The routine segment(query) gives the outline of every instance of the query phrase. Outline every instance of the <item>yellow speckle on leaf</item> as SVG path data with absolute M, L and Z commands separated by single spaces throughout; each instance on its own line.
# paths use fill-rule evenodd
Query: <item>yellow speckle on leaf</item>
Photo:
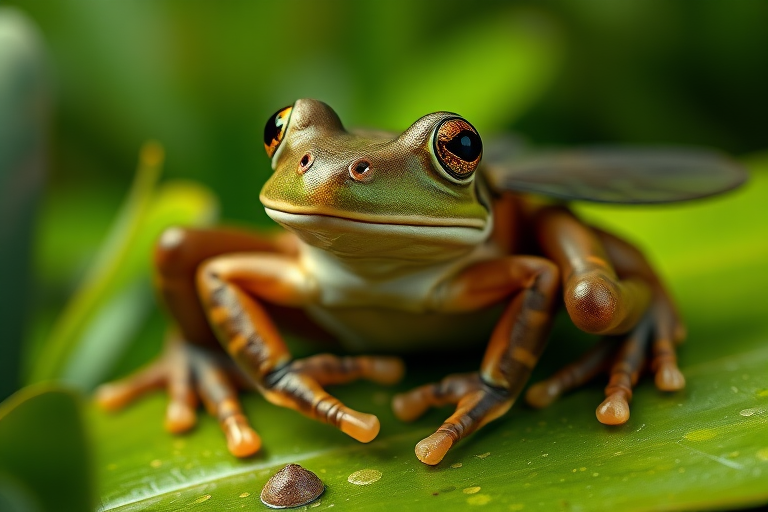
M 768 461 L 768 448 L 762 448 L 764 449 L 760 449 L 757 453 L 757 458 L 763 461 Z
M 599 473 L 596 472 L 591 475 L 594 477 L 600 476 L 599 475 Z
M 717 432 L 713 430 L 707 429 L 702 429 L 700 430 L 690 431 L 684 435 L 684 439 L 691 441 L 704 441 L 709 440 L 717 436 Z
M 477 486 L 472 486 L 474 487 L 469 487 L 462 490 L 463 494 L 474 494 L 478 493 L 481 489 L 481 487 Z
M 450 467 L 456 469 L 454 468 L 459 468 L 463 466 L 463 464 L 459 462 L 460 463 L 455 463 L 450 466 Z
M 484 494 L 478 494 L 467 499 L 467 503 L 471 505 L 485 505 L 491 501 L 491 496 Z
M 154 468 L 158 468 L 162 466 L 162 461 L 158 459 L 157 459 L 150 461 L 150 466 Z
M 758 397 L 768 397 L 768 389 L 763 389 L 765 390 L 761 390 L 756 393 Z
M 513 504 L 509 505 L 509 510 L 515 512 L 522 510 L 525 508 L 525 505 L 521 503 L 517 503 L 519 504 Z
M 194 500 L 194 504 L 195 502 L 197 504 L 202 503 L 210 499 L 211 497 L 210 493 L 205 495 L 201 496 Z
M 488 452 L 485 452 L 485 453 L 477 455 L 474 456 L 481 459 L 483 459 L 487 457 L 492 453 Z
M 585 467 L 581 467 L 580 466 L 579 471 L 582 472 L 586 471 L 587 468 Z
M 382 477 L 382 473 L 380 471 L 373 469 L 364 469 L 351 473 L 348 478 L 348 482 L 357 485 L 368 485 L 373 483 L 377 481 Z
M 244 492 L 239 495 L 240 498 L 244 498 L 250 496 L 250 493 L 248 492 Z

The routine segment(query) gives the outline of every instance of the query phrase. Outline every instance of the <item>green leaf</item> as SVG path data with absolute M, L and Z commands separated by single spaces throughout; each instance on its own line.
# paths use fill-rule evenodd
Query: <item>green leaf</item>
M 92 484 L 91 455 L 84 429 L 80 400 L 74 393 L 48 385 L 39 385 L 22 389 L 0 405 L 0 510 L 11 512 L 81 512 L 93 509 L 94 490 Z
M 328 489 L 311 508 L 345 510 L 414 510 L 419 509 L 464 510 L 469 506 L 487 506 L 489 510 L 588 510 L 592 511 L 697 510 L 730 508 L 768 503 L 768 348 L 766 344 L 764 291 L 768 288 L 765 199 L 768 195 L 768 157 L 757 162 L 752 183 L 743 190 L 715 200 L 660 209 L 580 207 L 584 214 L 638 241 L 662 269 L 682 305 L 691 332 L 687 343 L 681 347 L 680 362 L 687 379 L 686 391 L 668 395 L 655 390 L 651 379 L 643 380 L 636 391 L 629 422 L 619 428 L 598 424 L 593 412 L 602 399 L 603 380 L 564 397 L 546 410 L 534 411 L 519 403 L 508 414 L 457 445 L 437 468 L 422 465 L 413 454 L 415 444 L 439 426 L 450 410 L 432 411 L 412 425 L 396 421 L 388 405 L 394 393 L 443 376 L 450 371 L 471 369 L 477 364 L 464 355 L 433 360 L 411 360 L 408 379 L 395 389 L 364 383 L 335 388 L 331 391 L 353 407 L 378 414 L 383 429 L 374 443 L 360 444 L 333 429 L 271 405 L 251 392 L 243 403 L 265 446 L 253 459 L 239 460 L 229 455 L 216 421 L 201 411 L 198 427 L 189 435 L 173 437 L 162 429 L 166 397 L 156 394 L 120 413 L 107 415 L 95 409 L 89 413 L 99 447 L 97 469 L 101 483 L 102 510 L 203 510 L 265 509 L 259 502 L 259 492 L 269 477 L 291 461 L 317 473 Z M 583 349 L 581 337 L 561 321 L 537 373 L 547 375 Z M 381 472 L 381 479 L 365 486 L 348 482 L 349 475 L 364 468 Z
M 144 320 L 152 302 L 149 282 L 151 249 L 162 230 L 173 224 L 190 225 L 210 224 L 217 215 L 217 200 L 207 189 L 195 183 L 183 181 L 173 181 L 157 187 L 163 156 L 163 148 L 155 143 L 149 143 L 142 149 L 139 168 L 132 187 L 109 233 L 88 273 L 56 322 L 49 337 L 41 347 L 32 367 L 30 380 L 34 382 L 50 379 L 62 379 L 83 389 L 87 389 L 98 383 L 111 368 L 110 363 L 120 356 L 135 330 Z
M 481 132 L 497 130 L 508 125 L 536 102 L 546 91 L 554 77 L 560 61 L 561 43 L 556 24 L 543 13 L 514 7 L 502 10 L 450 30 L 442 30 L 437 36 L 428 39 L 429 45 L 421 48 L 418 54 L 426 56 L 419 59 L 404 59 L 378 79 L 383 80 L 382 95 L 376 102 L 377 110 L 372 114 L 382 125 L 400 129 L 426 113 L 446 110 L 459 113 L 476 125 Z

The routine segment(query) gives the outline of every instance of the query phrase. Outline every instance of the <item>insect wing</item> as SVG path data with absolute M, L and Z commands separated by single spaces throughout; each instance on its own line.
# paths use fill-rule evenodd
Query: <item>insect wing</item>
M 624 147 L 600 147 L 521 154 L 519 146 L 507 151 L 494 145 L 493 150 L 487 151 L 483 162 L 485 175 L 492 189 L 499 191 L 518 191 L 535 193 L 564 199 L 611 203 L 645 204 L 684 201 L 714 195 L 737 187 L 746 181 L 747 173 L 739 164 L 719 153 L 705 149 L 665 148 L 644 149 Z

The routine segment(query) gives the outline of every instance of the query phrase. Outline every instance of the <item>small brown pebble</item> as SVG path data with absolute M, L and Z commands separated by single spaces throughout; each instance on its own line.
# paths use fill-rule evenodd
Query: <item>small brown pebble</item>
M 325 489 L 324 484 L 314 473 L 303 468 L 297 464 L 288 464 L 269 479 L 262 490 L 260 497 L 262 502 L 270 508 L 285 508 L 296 507 L 308 504 L 321 496 Z

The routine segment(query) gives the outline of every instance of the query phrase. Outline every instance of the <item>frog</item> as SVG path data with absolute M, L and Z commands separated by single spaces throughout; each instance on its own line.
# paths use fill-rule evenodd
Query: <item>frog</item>
M 487 343 L 478 371 L 449 376 L 393 396 L 392 409 L 399 420 L 414 421 L 432 407 L 455 406 L 454 411 L 433 433 L 416 444 L 415 456 L 426 465 L 437 465 L 458 441 L 506 414 L 521 395 L 533 407 L 542 408 L 606 370 L 609 376 L 604 399 L 596 409 L 597 421 L 610 426 L 628 422 L 633 390 L 646 367 L 661 392 L 677 392 L 686 386 L 675 349 L 686 337 L 685 325 L 665 284 L 641 251 L 625 239 L 579 219 L 565 199 L 631 203 L 663 203 L 707 196 L 735 188 L 745 180 L 743 169 L 717 152 L 682 149 L 591 148 L 526 155 L 503 138 L 487 147 L 471 122 L 449 111 L 424 115 L 400 134 L 373 130 L 347 130 L 332 107 L 318 100 L 301 99 L 273 114 L 264 128 L 264 146 L 274 171 L 258 197 L 268 216 L 284 229 L 268 234 L 228 227 L 201 228 L 169 227 L 160 237 L 154 250 L 155 288 L 171 319 L 162 355 L 134 374 L 99 387 L 95 397 L 104 409 L 119 409 L 151 389 L 166 387 L 169 398 L 164 424 L 171 433 L 186 432 L 195 425 L 198 400 L 218 420 L 232 456 L 247 457 L 259 452 L 262 442 L 243 410 L 238 394 L 239 388 L 255 389 L 270 402 L 332 426 L 363 444 L 377 437 L 381 426 L 377 416 L 351 409 L 324 388 L 363 379 L 387 386 L 399 382 L 405 370 L 401 355 L 414 348 L 440 353 L 472 343 Z M 603 338 L 576 361 L 523 391 L 546 346 L 555 315 L 562 309 L 580 330 Z M 341 343 L 347 355 L 320 354 L 294 359 L 275 319 L 282 316 L 310 322 Z

